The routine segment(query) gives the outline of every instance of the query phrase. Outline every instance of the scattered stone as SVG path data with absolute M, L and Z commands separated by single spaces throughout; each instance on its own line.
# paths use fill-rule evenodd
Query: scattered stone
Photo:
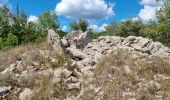
M 160 90 L 161 88 L 161 84 L 160 84 L 157 82 L 152 80 L 152 81 L 149 82 L 149 90 L 152 92 L 156 92 Z
M 74 83 L 68 84 L 68 89 L 71 90 L 80 90 L 81 86 L 81 83 L 79 81 L 78 83 Z
M 6 87 L 0 87 L 0 100 L 4 99 L 4 98 L 10 94 L 12 87 L 10 86 Z

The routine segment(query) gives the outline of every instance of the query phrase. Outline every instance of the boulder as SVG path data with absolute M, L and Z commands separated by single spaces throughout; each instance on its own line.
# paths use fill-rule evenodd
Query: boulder
M 59 36 L 54 30 L 50 29 L 48 31 L 47 42 L 52 45 L 54 49 L 58 51 L 58 53 L 62 53 L 62 49 L 60 37 Z
M 77 47 L 80 48 L 84 48 L 88 43 L 92 41 L 92 36 L 90 32 L 85 32 L 81 34 L 80 33 L 79 37 L 75 38 L 75 40 L 74 40 L 76 44 Z
M 74 40 L 74 38 L 78 37 L 82 32 L 83 31 L 79 30 L 77 31 L 72 31 L 66 35 L 66 39 L 67 39 L 69 44 L 71 45 L 75 45 Z
M 79 30 L 77 31 L 73 31 L 67 34 L 69 35 L 66 36 L 66 40 L 67 39 L 69 44 L 72 45 L 76 45 L 77 48 L 84 48 L 88 43 L 92 41 L 92 37 L 91 33 L 87 31 L 88 32 L 83 32 Z
M 76 60 L 82 60 L 86 58 L 86 56 L 80 49 L 72 48 L 67 48 L 67 52 L 71 57 L 72 58 Z

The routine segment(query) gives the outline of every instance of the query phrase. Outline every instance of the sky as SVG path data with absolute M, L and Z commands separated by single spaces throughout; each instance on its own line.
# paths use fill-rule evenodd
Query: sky
M 162 3 L 156 3 L 156 1 L 154 0 L 0 0 L 0 7 L 4 4 L 8 4 L 12 12 L 16 13 L 16 5 L 18 4 L 20 10 L 25 12 L 29 17 L 28 16 L 28 21 L 31 21 L 36 23 L 38 19 L 38 16 L 42 14 L 45 11 L 54 11 L 58 16 L 58 18 L 60 22 L 60 28 L 65 31 L 69 31 L 70 30 L 69 23 L 75 21 L 79 18 L 84 18 L 88 21 L 90 29 L 91 28 L 92 28 L 97 31 L 101 31 L 105 30 L 105 26 L 114 21 L 122 21 L 131 18 L 135 20 L 141 19 L 146 22 L 150 20 L 156 20 L 155 14 L 155 10 L 160 8 L 161 4 Z

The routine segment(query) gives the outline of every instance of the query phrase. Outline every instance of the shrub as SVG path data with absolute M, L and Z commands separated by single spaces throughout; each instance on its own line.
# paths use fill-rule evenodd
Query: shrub
M 18 38 L 14 35 L 11 33 L 9 33 L 6 40 L 6 46 L 14 46 L 18 44 Z

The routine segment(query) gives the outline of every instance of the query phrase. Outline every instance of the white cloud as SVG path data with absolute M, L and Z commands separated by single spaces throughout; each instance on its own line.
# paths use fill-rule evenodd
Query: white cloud
M 144 21 L 146 22 L 150 20 L 156 20 L 156 13 L 155 15 L 156 10 L 160 8 L 161 7 L 157 7 L 145 5 L 143 9 L 140 10 L 139 17 L 140 18 Z
M 38 17 L 36 16 L 30 15 L 28 19 L 28 22 L 31 22 L 38 23 Z
M 105 23 L 103 24 L 99 27 L 98 25 L 94 24 L 89 25 L 89 28 L 93 29 L 94 31 L 99 32 L 106 31 L 105 27 L 106 29 L 106 25 L 107 26 L 109 25 Z
M 144 7 L 145 8 L 141 9 L 137 17 L 133 19 L 136 19 L 134 20 L 140 19 L 144 21 L 145 22 L 147 22 L 151 20 L 156 20 L 156 10 L 159 10 L 161 8 L 162 4 L 162 2 L 156 2 L 156 0 L 141 0 L 140 2 Z
M 157 5 L 157 4 L 156 0 L 141 0 L 141 4 L 146 5 Z
M 56 14 L 62 15 L 73 18 L 78 18 L 95 19 L 99 19 L 106 18 L 110 17 L 114 15 L 113 7 L 114 5 L 110 3 L 107 3 L 103 0 L 61 0 L 61 2 L 56 5 L 56 9 L 54 10 L 58 13 Z
M 67 30 L 67 26 L 65 24 L 62 28 L 63 31 L 66 31 Z

